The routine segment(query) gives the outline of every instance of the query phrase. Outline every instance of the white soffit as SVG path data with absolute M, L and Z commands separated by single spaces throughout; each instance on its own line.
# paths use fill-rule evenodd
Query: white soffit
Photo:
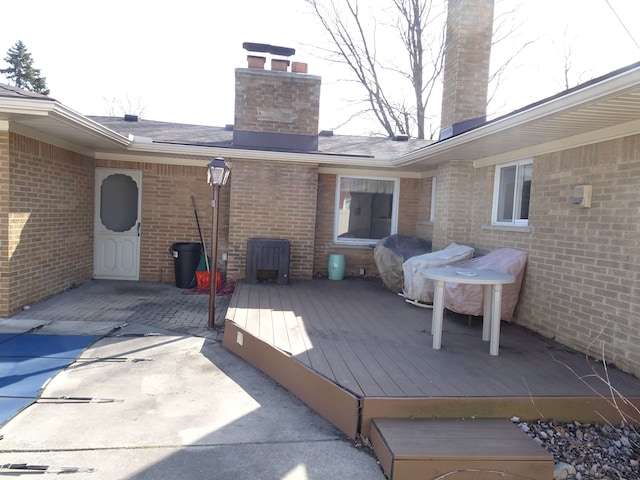
M 539 154 L 562 150 L 633 134 L 640 133 L 640 69 L 637 67 L 621 74 L 546 100 L 488 123 L 473 130 L 434 144 L 400 158 L 394 164 L 399 168 L 423 168 L 451 160 L 473 161 L 475 166 L 479 167 Z
M 0 98 L 0 119 L 8 121 L 10 131 L 37 139 L 93 157 L 96 151 L 104 150 L 121 150 L 130 144 L 129 139 L 58 103 L 50 100 L 26 100 L 19 98 Z

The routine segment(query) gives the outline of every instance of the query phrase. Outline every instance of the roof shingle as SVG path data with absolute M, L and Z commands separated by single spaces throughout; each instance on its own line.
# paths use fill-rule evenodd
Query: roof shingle
M 226 127 L 220 127 L 175 123 L 142 119 L 135 121 L 126 121 L 124 117 L 90 116 L 91 119 L 118 133 L 126 136 L 131 135 L 150 138 L 155 142 L 208 146 L 233 147 L 233 129 Z M 384 137 L 376 137 L 342 135 L 318 136 L 318 153 L 327 154 L 379 157 L 397 157 L 424 147 L 434 142 L 427 140 L 409 139 L 405 141 L 397 141 Z

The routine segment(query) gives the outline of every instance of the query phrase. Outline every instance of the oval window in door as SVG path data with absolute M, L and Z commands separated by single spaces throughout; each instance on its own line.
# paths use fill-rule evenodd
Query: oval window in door
M 123 174 L 113 174 L 104 179 L 101 186 L 100 213 L 101 222 L 108 229 L 115 232 L 126 232 L 132 228 L 137 224 L 138 200 L 138 184 L 130 177 Z

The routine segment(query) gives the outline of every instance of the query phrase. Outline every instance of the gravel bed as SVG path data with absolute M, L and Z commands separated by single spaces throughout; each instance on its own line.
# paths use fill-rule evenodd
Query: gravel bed
M 579 480 L 592 479 L 631 480 L 640 478 L 640 436 L 633 426 L 616 426 L 577 422 L 569 423 L 550 421 L 525 422 L 516 417 L 510 419 L 539 444 L 554 456 L 555 462 L 554 480 L 575 479 Z

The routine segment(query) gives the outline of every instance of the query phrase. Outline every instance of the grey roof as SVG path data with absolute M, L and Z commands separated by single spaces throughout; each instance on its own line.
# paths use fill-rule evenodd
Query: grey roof
M 0 83 L 0 97 L 28 98 L 56 101 L 50 97 L 37 93 L 26 90 L 13 86 L 5 84 Z
M 136 121 L 126 120 L 125 117 L 88 116 L 93 120 L 110 129 L 125 136 L 131 135 L 150 138 L 156 143 L 170 143 L 192 145 L 226 147 L 233 148 L 233 127 L 221 127 L 175 123 L 151 120 L 140 118 Z M 396 157 L 419 149 L 434 142 L 428 140 L 420 140 L 411 138 L 405 141 L 397 141 L 383 137 L 377 137 L 342 135 L 323 136 L 319 135 L 319 142 L 318 153 L 326 154 L 380 157 Z
M 640 62 L 623 68 L 551 97 L 438 142 L 423 140 L 393 141 L 389 138 L 344 135 L 318 136 L 319 148 L 317 152 L 294 152 L 287 150 L 249 149 L 232 146 L 233 132 L 230 128 L 162 122 L 142 119 L 136 122 L 126 121 L 124 117 L 86 117 L 45 96 L 0 84 L 0 120 L 8 121 L 13 131 L 37 135 L 39 131 L 46 139 L 58 139 L 59 146 L 90 155 L 108 156 L 157 154 L 166 158 L 203 159 L 222 154 L 229 148 L 238 157 L 240 149 L 251 159 L 266 157 L 272 159 L 314 162 L 317 154 L 318 163 L 328 167 L 375 168 L 421 175 L 448 161 L 468 161 L 477 166 L 490 165 L 526 157 L 564 150 L 640 133 Z M 148 138 L 139 142 L 129 136 Z
M 151 138 L 156 142 L 177 143 L 193 145 L 205 145 L 216 146 L 231 145 L 232 131 L 228 131 L 223 127 L 206 126 L 148 120 L 141 118 L 137 120 L 125 120 L 125 117 L 96 116 L 89 116 L 89 118 L 112 130 L 125 136 L 131 135 Z

